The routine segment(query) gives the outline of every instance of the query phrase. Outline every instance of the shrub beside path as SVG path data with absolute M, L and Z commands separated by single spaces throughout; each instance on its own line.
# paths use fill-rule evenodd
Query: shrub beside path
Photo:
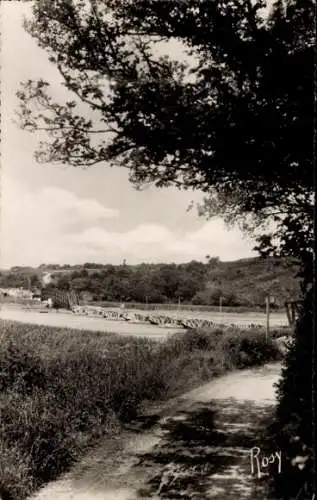
M 49 484 L 29 499 L 32 500 L 97 500 L 182 499 L 189 500 L 262 499 L 267 498 L 265 484 L 251 473 L 250 451 L 253 446 L 260 446 L 260 437 L 265 427 L 266 420 L 275 404 L 275 393 L 273 385 L 279 378 L 281 364 L 270 364 L 259 368 L 234 372 L 219 378 L 157 407 L 154 406 L 111 438 L 105 439 L 69 472 L 60 479 Z

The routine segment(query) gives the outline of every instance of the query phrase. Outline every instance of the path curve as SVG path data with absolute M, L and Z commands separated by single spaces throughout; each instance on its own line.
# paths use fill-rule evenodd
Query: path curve
M 273 408 L 275 401 L 275 391 L 272 385 L 279 379 L 281 364 L 270 364 L 256 369 L 234 372 L 213 381 L 159 406 L 154 406 L 141 417 L 125 428 L 120 435 L 105 439 L 68 473 L 61 479 L 49 484 L 28 500 L 152 500 L 181 498 L 186 500 L 265 499 L 263 488 L 251 473 L 250 458 L 250 448 L 258 445 L 259 433 L 263 431 L 264 419 Z

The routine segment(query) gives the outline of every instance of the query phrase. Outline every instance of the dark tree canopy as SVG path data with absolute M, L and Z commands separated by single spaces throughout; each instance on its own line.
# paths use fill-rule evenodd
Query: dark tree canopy
M 202 190 L 207 196 L 203 212 L 208 215 L 220 213 L 233 222 L 241 219 L 249 231 L 274 219 L 276 230 L 264 232 L 259 248 L 264 251 L 273 249 L 301 257 L 312 249 L 313 207 L 313 167 L 314 58 L 315 44 L 314 24 L 315 4 L 310 0 L 275 1 L 268 10 L 269 2 L 258 0 L 188 0 L 184 1 L 162 0 L 39 0 L 34 4 L 32 20 L 26 23 L 26 29 L 49 54 L 50 59 L 58 68 L 64 85 L 73 95 L 73 99 L 63 103 L 55 102 L 50 92 L 50 84 L 44 80 L 26 82 L 19 93 L 21 126 L 30 131 L 47 131 L 47 140 L 41 143 L 36 154 L 39 162 L 62 163 L 75 166 L 91 166 L 99 162 L 128 167 L 131 181 L 138 187 L 151 182 L 159 187 L 171 185 Z M 180 49 L 182 57 L 174 56 L 176 44 Z

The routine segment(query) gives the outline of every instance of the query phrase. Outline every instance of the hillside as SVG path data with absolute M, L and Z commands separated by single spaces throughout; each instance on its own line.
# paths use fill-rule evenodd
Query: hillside
M 49 276 L 51 279 L 50 283 L 45 285 L 47 291 L 56 289 L 75 290 L 84 300 L 162 303 L 178 302 L 207 305 L 218 305 L 220 296 L 224 306 L 263 306 L 268 292 L 274 299 L 276 306 L 283 306 L 285 300 L 291 300 L 300 296 L 299 280 L 295 277 L 298 270 L 296 263 L 286 259 L 262 258 L 243 259 L 230 262 L 222 262 L 215 257 L 205 263 L 194 261 L 182 264 L 142 264 L 133 266 L 125 264 L 119 266 L 90 263 L 74 266 L 42 265 L 38 268 L 24 267 L 15 267 L 9 270 L 0 272 L 0 287 L 14 287 L 39 288 L 43 286 L 43 278 Z

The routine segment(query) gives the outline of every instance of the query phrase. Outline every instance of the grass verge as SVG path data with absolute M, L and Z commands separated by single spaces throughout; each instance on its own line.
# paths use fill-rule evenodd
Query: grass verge
M 144 338 L 125 337 L 101 332 L 83 331 L 22 324 L 0 320 L 0 410 L 1 414 L 0 495 L 3 500 L 23 500 L 33 491 L 66 470 L 78 459 L 103 435 L 119 432 L 121 424 L 130 420 L 136 416 L 142 402 L 163 400 L 190 389 L 229 370 L 253 366 L 280 359 L 280 354 L 273 342 L 266 342 L 265 334 L 257 331 L 217 330 L 194 330 L 174 335 L 163 344 Z

